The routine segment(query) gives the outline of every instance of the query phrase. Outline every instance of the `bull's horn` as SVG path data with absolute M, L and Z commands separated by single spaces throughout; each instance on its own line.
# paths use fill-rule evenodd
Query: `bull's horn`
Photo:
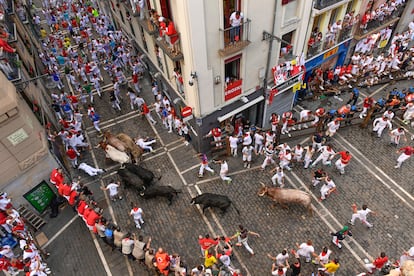
M 262 182 L 260 182 L 260 183 L 262 187 L 266 187 L 266 185 Z
M 101 145 L 98 143 L 95 147 L 95 148 L 99 148 Z

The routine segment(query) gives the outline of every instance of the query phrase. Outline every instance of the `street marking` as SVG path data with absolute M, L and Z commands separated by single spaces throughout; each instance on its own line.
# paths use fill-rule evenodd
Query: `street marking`
M 117 120 L 122 119 L 126 117 L 129 118 L 137 114 L 136 110 L 129 112 L 125 114 L 115 117 L 117 118 L 107 120 L 101 123 L 100 122 L 100 126 L 111 123 L 112 122 L 120 122 Z M 92 126 L 88 127 L 87 126 L 86 130 L 92 130 L 95 128 Z
M 112 275 L 101 248 L 99 244 L 96 239 L 95 235 L 91 232 L 91 234 L 93 237 L 96 248 L 100 256 L 108 275 Z M 115 224 L 117 224 L 114 212 L 111 203 L 109 199 L 108 194 L 106 191 L 102 191 L 104 195 L 105 199 L 107 203 L 109 212 L 114 223 Z M 93 149 L 90 153 L 95 167 L 98 167 L 98 163 L 94 152 Z M 132 272 L 132 269 L 130 264 L 127 259 L 126 261 L 126 265 L 128 269 L 128 272 Z M 89 136 L 87 132 L 85 132 L 85 136 L 86 140 L 90 143 L 90 141 Z M 105 185 L 102 178 L 101 180 L 100 178 L 101 187 L 105 187 Z M 133 276 L 133 273 L 129 273 L 130 276 Z
M 107 276 L 112 276 L 112 274 L 110 270 L 109 266 L 104 255 L 101 247 L 95 235 L 92 231 L 89 231 L 91 236 L 92 236 L 93 241 L 98 252 L 98 254 L 103 264 L 105 270 L 107 274 Z
M 176 171 L 182 182 L 187 191 L 191 197 L 195 196 L 190 189 L 187 182 L 181 173 L 177 165 L 170 152 L 168 150 L 166 153 L 171 163 Z M 202 212 L 202 208 L 198 205 L 196 206 L 202 218 L 209 229 L 210 233 L 211 233 L 217 237 L 216 233 L 211 224 L 207 218 Z M 251 276 L 251 274 L 237 252 L 234 252 L 235 256 L 237 257 L 240 264 L 245 271 L 247 276 Z M 162 147 L 166 147 L 163 141 L 158 132 L 152 124 L 148 122 L 156 135 Z M 214 220 L 219 227 L 223 235 L 227 236 L 223 228 L 219 222 L 218 222 L 217 218 L 213 212 L 212 216 Z M 198 193 L 200 194 L 201 192 L 197 186 L 196 184 L 195 187 L 196 188 Z
M 402 187 L 391 178 L 382 170 L 378 167 L 361 153 L 360 151 L 353 146 L 340 135 L 338 134 L 336 140 L 340 139 L 344 144 L 348 145 L 348 147 L 352 148 L 354 155 L 354 159 L 366 167 L 366 169 L 388 189 L 394 194 L 411 209 L 414 210 L 414 206 L 411 204 L 398 193 L 388 184 L 372 170 L 366 165 L 368 164 L 373 167 L 384 177 L 396 187 L 406 196 L 413 201 L 414 201 L 414 197 Z M 363 160 L 359 159 L 356 155 L 360 155 Z
M 210 213 L 212 218 L 219 228 L 223 236 L 228 237 L 227 233 L 224 230 L 224 229 L 218 220 L 216 214 L 209 208 Z M 251 274 L 247 268 L 247 267 L 243 261 L 242 260 L 241 256 L 238 251 L 234 250 L 233 249 L 233 254 L 237 257 L 238 261 L 241 266 L 246 272 L 248 276 L 252 275 Z M 200 206 L 198 205 L 197 204 L 198 209 L 200 212 L 203 218 L 203 219 L 207 220 L 206 216 L 202 213 L 202 210 Z M 196 185 L 194 186 L 198 194 L 202 194 L 200 188 Z M 213 231 L 210 223 L 208 223 L 208 224 L 210 231 L 215 232 Z
M 128 118 L 122 119 L 124 120 L 119 120 L 115 122 L 108 125 L 102 126 L 99 127 L 102 129 L 106 129 L 113 126 L 118 124 L 129 120 L 140 116 L 142 115 L 140 113 L 132 115 Z M 96 129 L 92 129 L 94 130 L 90 130 L 89 133 L 92 133 L 90 134 L 97 132 Z
M 40 248 L 44 249 L 48 246 L 57 238 L 79 217 L 80 216 L 76 215 L 67 223 L 51 238 Z
M 322 210 L 324 211 L 324 215 L 319 212 L 314 204 L 312 204 L 313 209 L 317 212 L 318 215 L 330 229 L 332 232 L 336 232 L 338 228 L 342 228 L 343 226 L 329 210 L 320 202 L 319 202 L 318 198 L 297 175 L 293 172 L 291 172 L 292 175 L 300 184 L 312 197 L 317 203 Z M 364 265 L 362 258 L 358 256 L 358 254 L 350 247 L 346 241 L 342 242 L 362 266 Z M 350 238 L 361 252 L 370 259 L 374 259 L 369 253 L 365 251 L 363 247 L 355 240 L 351 236 Z M 336 228 L 326 220 L 325 216 L 328 216 L 339 226 Z M 291 179 L 288 175 L 285 175 L 286 178 L 290 183 L 293 187 L 298 188 Z
M 184 174 L 191 170 L 192 170 L 200 166 L 201 165 L 197 164 L 193 166 L 180 172 L 180 174 Z

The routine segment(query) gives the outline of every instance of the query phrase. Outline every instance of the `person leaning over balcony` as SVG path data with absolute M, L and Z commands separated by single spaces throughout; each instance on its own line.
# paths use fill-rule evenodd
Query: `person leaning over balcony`
M 230 44 L 232 44 L 240 40 L 240 27 L 243 22 L 243 17 L 244 19 L 243 13 L 240 12 L 240 11 L 236 11 L 232 13 L 229 19 L 230 25 L 231 25 L 230 34 Z
M 178 45 L 179 36 L 178 35 L 174 25 L 173 21 L 169 20 L 166 20 L 167 24 L 165 25 L 167 25 L 165 35 L 166 33 L 166 40 L 169 46 L 170 51 L 174 54 L 178 54 L 179 50 L 177 45 Z

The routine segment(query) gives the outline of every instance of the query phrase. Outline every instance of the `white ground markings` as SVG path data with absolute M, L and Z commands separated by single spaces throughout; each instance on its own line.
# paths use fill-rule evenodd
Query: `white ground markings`
M 359 163 L 364 167 L 385 187 L 392 193 L 396 196 L 409 208 L 414 211 L 414 206 L 412 202 L 414 201 L 414 197 L 402 187 L 394 180 L 390 177 L 370 160 L 361 152 L 339 134 L 334 137 L 334 140 L 336 140 L 340 143 L 347 146 L 353 154 L 353 159 Z
M 112 274 L 109 268 L 108 262 L 107 262 L 105 257 L 102 252 L 102 249 L 95 236 L 91 230 L 91 234 L 93 237 L 95 245 L 100 257 L 108 276 Z M 109 211 L 112 221 L 116 224 L 117 224 L 116 218 L 109 198 L 107 193 L 103 191 L 108 207 L 107 207 Z M 126 256 L 124 256 L 124 260 L 130 276 L 133 276 L 133 273 L 132 268 Z M 93 150 L 90 151 L 94 165 L 94 167 L 99 168 L 98 163 L 95 154 Z M 87 132 L 85 132 L 85 137 L 90 145 L 90 141 L 89 136 Z M 103 179 L 101 177 L 100 182 L 101 187 L 105 187 L 105 185 Z
M 183 176 L 178 167 L 170 152 L 171 151 L 165 151 L 171 163 L 176 171 L 188 193 L 192 197 L 197 196 L 191 190 L 191 185 L 189 185 Z M 200 213 L 203 220 L 208 228 L 210 233 L 214 236 L 218 236 L 207 217 L 203 214 L 200 205 L 195 205 Z M 246 276 L 250 276 L 252 275 L 249 271 L 247 267 L 242 261 L 240 256 L 236 251 L 234 253 L 238 260 L 241 266 L 246 272 Z M 222 236 L 228 236 L 224 230 L 223 226 L 222 226 L 213 212 L 211 212 L 212 217 L 215 222 L 220 229 Z M 162 139 L 157 130 L 153 125 L 148 122 L 151 127 L 152 127 L 155 134 L 158 140 L 162 147 L 166 146 Z M 195 185 L 198 194 L 201 194 L 201 190 Z

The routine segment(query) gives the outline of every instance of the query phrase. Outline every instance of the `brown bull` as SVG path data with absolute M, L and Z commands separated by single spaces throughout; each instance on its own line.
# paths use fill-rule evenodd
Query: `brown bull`
M 110 132 L 109 131 L 105 131 L 104 134 L 104 142 L 105 142 L 110 145 L 123 152 L 127 152 L 127 147 L 124 142 L 123 142 L 115 136 Z
M 120 133 L 116 135 L 116 139 L 117 138 L 125 144 L 129 153 L 131 154 L 137 164 L 140 162 L 142 157 L 143 151 L 138 145 L 136 145 L 131 137 L 124 133 Z
M 286 189 L 274 187 L 269 187 L 261 183 L 262 186 L 257 193 L 260 197 L 266 195 L 271 198 L 274 203 L 273 206 L 278 202 L 283 208 L 287 208 L 287 204 L 291 203 L 301 205 L 307 208 L 310 214 L 313 215 L 313 210 L 311 204 L 311 198 L 310 194 L 306 193 L 306 192 L 295 189 Z

